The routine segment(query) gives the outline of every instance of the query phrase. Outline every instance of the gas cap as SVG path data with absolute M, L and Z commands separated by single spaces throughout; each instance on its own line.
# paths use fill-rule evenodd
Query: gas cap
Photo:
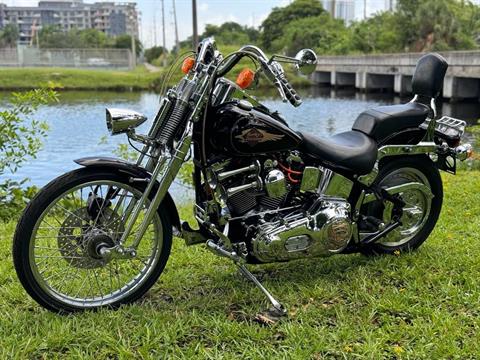
M 238 107 L 242 109 L 243 110 L 247 111 L 251 111 L 253 108 L 253 106 L 249 101 L 245 100 L 240 100 L 238 103 Z

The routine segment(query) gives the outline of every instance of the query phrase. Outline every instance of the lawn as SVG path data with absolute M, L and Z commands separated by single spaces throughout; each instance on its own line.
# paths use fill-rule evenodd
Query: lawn
M 152 90 L 159 91 L 163 82 L 165 71 L 155 72 L 148 72 L 143 65 L 139 65 L 136 69 L 129 71 L 91 70 L 86 69 L 64 68 L 0 68 L 0 90 L 8 91 L 13 90 L 22 90 L 35 89 L 41 87 L 51 87 L 57 90 L 94 90 L 127 91 Z M 293 86 L 298 87 L 310 86 L 311 82 L 306 78 L 298 76 L 291 68 L 286 66 L 286 71 L 288 78 Z M 252 67 L 247 61 L 244 65 L 240 65 L 234 68 L 228 77 L 234 80 L 240 71 L 246 66 Z M 169 86 L 175 85 L 183 75 L 179 69 L 173 75 L 169 82 Z M 264 79 L 258 84 L 262 91 L 266 88 L 271 89 L 275 89 L 273 85 L 267 80 Z
M 254 267 L 253 271 L 289 308 L 289 318 L 268 327 L 254 321 L 255 313 L 267 306 L 266 300 L 257 289 L 238 275 L 233 265 L 224 259 L 216 257 L 201 246 L 187 248 L 181 240 L 177 240 L 165 272 L 158 282 L 142 301 L 115 311 L 104 310 L 71 316 L 58 316 L 42 309 L 26 295 L 16 278 L 13 268 L 10 249 L 15 223 L 1 224 L 0 307 L 0 358 L 210 358 L 238 359 L 251 358 L 278 358 L 313 359 L 331 358 L 376 359 L 382 358 L 471 359 L 480 357 L 480 265 L 479 226 L 480 220 L 480 172 L 470 171 L 454 176 L 445 174 L 445 200 L 441 218 L 435 230 L 423 247 L 415 253 L 373 258 L 357 255 L 339 256 Z
M 162 74 L 148 72 L 142 65 L 134 70 L 130 71 L 87 70 L 87 69 L 63 68 L 22 68 L 0 69 L 0 90 L 16 90 L 31 89 L 48 86 L 60 90 L 116 90 L 123 91 L 152 89 L 155 82 Z

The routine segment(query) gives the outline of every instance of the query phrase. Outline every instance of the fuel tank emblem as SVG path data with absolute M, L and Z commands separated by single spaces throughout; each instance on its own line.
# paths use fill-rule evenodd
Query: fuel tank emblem
M 270 141 L 277 141 L 282 139 L 286 135 L 268 133 L 267 131 L 255 128 L 250 128 L 252 129 L 247 129 L 243 131 L 240 135 L 235 136 L 236 139 L 253 147 L 259 143 Z

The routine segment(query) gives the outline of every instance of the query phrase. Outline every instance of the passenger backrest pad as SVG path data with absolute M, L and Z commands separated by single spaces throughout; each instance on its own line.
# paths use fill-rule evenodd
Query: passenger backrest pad
M 447 61 L 440 55 L 436 53 L 431 53 L 423 56 L 418 60 L 412 81 L 412 89 L 414 94 L 431 98 L 434 98 L 438 96 L 442 90 L 444 77 L 448 67 Z

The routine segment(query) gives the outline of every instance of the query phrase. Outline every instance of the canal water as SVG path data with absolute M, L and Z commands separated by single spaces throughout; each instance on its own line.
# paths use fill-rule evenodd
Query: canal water
M 105 107 L 127 108 L 146 114 L 149 119 L 153 119 L 158 109 L 159 97 L 156 93 L 142 92 L 85 92 L 65 92 L 60 94 L 60 103 L 41 107 L 34 118 L 46 121 L 50 128 L 43 147 L 36 159 L 29 160 L 14 174 L 7 173 L 0 176 L 0 183 L 7 179 L 19 180 L 29 178 L 29 184 L 42 186 L 61 174 L 77 167 L 73 160 L 82 157 L 96 155 L 112 156 L 119 144 L 126 143 L 126 135 L 109 136 L 105 124 Z M 297 109 L 278 100 L 273 92 L 271 97 L 266 97 L 261 101 L 270 108 L 278 110 L 287 120 L 290 126 L 294 129 L 311 133 L 321 137 L 327 137 L 336 133 L 348 130 L 359 113 L 374 106 L 401 103 L 409 100 L 382 94 L 363 94 L 350 90 L 336 90 L 321 88 L 303 89 L 304 104 Z M 464 119 L 470 124 L 475 124 L 480 117 L 480 103 L 444 103 L 440 109 L 442 114 Z M 173 192 L 178 196 L 186 192 L 180 185 L 174 185 Z M 8 93 L 0 94 L 0 105 L 3 109 Z M 138 132 L 146 132 L 151 124 L 150 120 L 140 128 Z

